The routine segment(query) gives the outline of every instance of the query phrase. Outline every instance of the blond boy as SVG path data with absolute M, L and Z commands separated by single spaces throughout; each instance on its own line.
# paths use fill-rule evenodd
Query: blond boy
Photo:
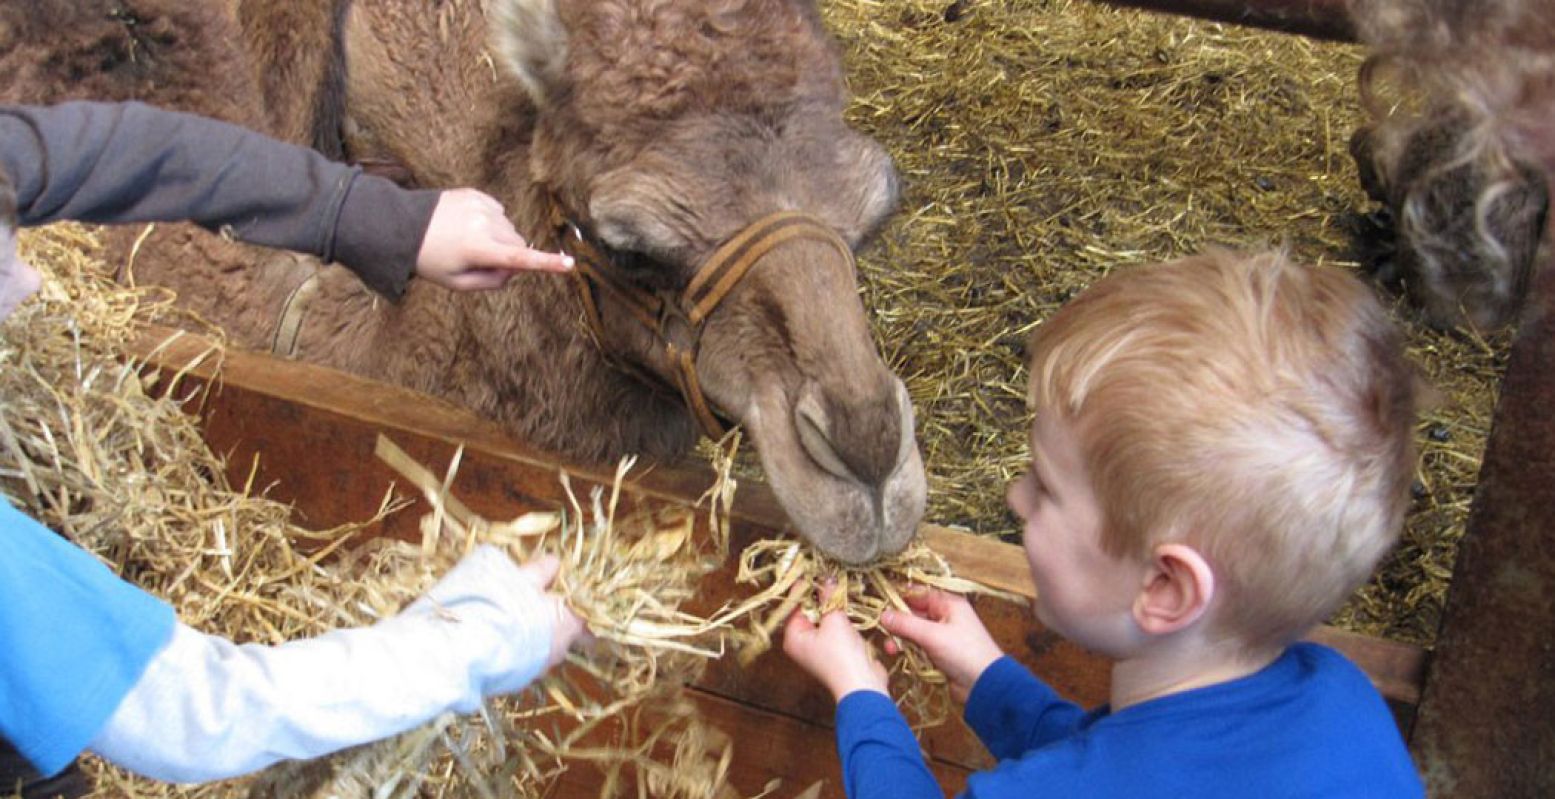
M 1032 469 L 1008 488 L 1009 505 L 1024 522 L 1024 543 L 1037 591 L 1035 612 L 1041 623 L 1113 661 L 1109 704 L 1087 712 L 1061 698 L 998 648 L 964 598 L 932 590 L 912 597 L 913 614 L 889 613 L 881 620 L 888 632 L 920 644 L 946 674 L 971 726 L 1000 762 L 968 778 L 967 796 L 1416 797 L 1424 794 L 1391 716 L 1363 673 L 1332 649 L 1298 641 L 1361 584 L 1399 533 L 1412 473 L 1416 381 L 1395 328 L 1365 284 L 1338 270 L 1300 267 L 1277 253 L 1243 256 L 1219 250 L 1167 264 L 1122 271 L 1097 282 L 1038 329 L 1031 346 Z M 814 626 L 796 613 L 786 628 L 784 650 L 834 694 L 845 787 L 850 797 L 940 795 L 910 732 L 888 697 L 884 672 L 843 616 L 833 613 Z

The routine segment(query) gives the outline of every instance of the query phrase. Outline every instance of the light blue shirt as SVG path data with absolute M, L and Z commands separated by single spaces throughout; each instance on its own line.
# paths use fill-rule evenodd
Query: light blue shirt
M 20 512 L 0 496 L 0 733 L 46 777 L 64 769 L 95 737 L 159 651 L 169 642 L 175 623 L 175 613 L 168 604 L 119 578 L 96 558 Z

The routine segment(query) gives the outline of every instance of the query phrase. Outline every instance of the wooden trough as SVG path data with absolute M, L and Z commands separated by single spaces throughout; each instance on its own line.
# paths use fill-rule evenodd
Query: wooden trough
M 465 452 L 452 491 L 478 514 L 505 519 L 529 510 L 558 508 L 565 500 L 556 475 L 563 468 L 579 483 L 609 483 L 608 471 L 574 465 L 513 440 L 492 423 L 423 395 L 316 366 L 233 350 L 226 355 L 218 382 L 202 401 L 201 425 L 212 450 L 227 455 L 231 479 L 241 483 L 258 457 L 258 485 L 272 484 L 271 497 L 294 504 L 303 524 L 316 528 L 371 518 L 396 475 L 372 455 L 378 434 L 385 433 L 416 459 L 437 469 L 462 443 Z M 831 725 L 833 703 L 823 690 L 775 651 L 743 669 L 729 657 L 715 664 L 689 691 L 707 719 L 737 741 L 731 783 L 745 795 L 756 794 L 773 779 L 781 779 L 785 796 L 824 780 L 821 796 L 843 796 Z M 984 598 L 978 608 L 1002 646 L 1067 695 L 1089 706 L 1106 700 L 1107 663 L 1040 628 L 1026 606 Z M 1419 648 L 1324 627 L 1311 636 L 1344 651 L 1371 675 L 1407 731 L 1423 688 L 1424 656 Z M 926 524 L 922 533 L 962 576 L 1029 597 L 1033 591 L 1019 547 Z M 952 721 L 923 736 L 935 770 L 945 788 L 960 790 L 969 771 L 992 764 L 978 742 L 959 721 Z M 734 547 L 778 534 L 787 522 L 767 487 L 744 480 L 735 497 Z M 711 470 L 697 465 L 672 465 L 651 468 L 628 483 L 628 493 L 692 504 L 714 480 Z M 140 352 L 154 368 L 177 373 L 198 360 L 209 344 L 188 335 L 151 355 L 169 331 L 155 331 L 140 343 Z M 424 507 L 400 511 L 366 534 L 419 539 L 417 521 Z M 596 796 L 600 776 L 578 768 L 564 778 L 556 796 Z M 702 601 L 711 607 L 735 595 L 731 568 L 705 581 Z M 202 381 L 211 378 L 214 365 L 200 362 L 189 374 Z

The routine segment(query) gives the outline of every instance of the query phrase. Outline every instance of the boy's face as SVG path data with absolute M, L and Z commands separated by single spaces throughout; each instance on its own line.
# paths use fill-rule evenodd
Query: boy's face
M 1071 423 L 1059 414 L 1039 409 L 1031 434 L 1032 468 L 1008 487 L 1008 505 L 1023 522 L 1023 540 L 1036 588 L 1035 613 L 1040 622 L 1077 644 L 1106 655 L 1118 657 L 1140 638 L 1131 607 L 1147 576 L 1145 566 L 1108 555 L 1101 546 L 1102 515 Z
M 21 260 L 16 249 L 16 232 L 14 226 L 0 220 L 0 321 L 4 321 L 22 302 L 38 290 L 40 283 L 40 276 L 29 264 Z

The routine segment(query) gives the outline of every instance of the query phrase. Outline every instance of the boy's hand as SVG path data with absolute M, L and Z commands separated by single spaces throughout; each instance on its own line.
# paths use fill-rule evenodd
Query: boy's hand
M 517 271 L 540 271 L 563 272 L 572 269 L 572 259 L 568 256 L 534 250 L 515 229 L 497 200 L 478 190 L 465 188 L 443 191 L 433 212 L 417 258 L 416 274 L 422 278 L 454 290 L 499 289 Z
M 888 609 L 881 617 L 881 626 L 889 632 L 918 644 L 948 679 L 952 696 L 958 701 L 965 702 L 974 684 L 983 671 L 1003 654 L 965 597 L 935 589 L 927 589 L 906 594 L 904 598 L 914 613 L 910 614 Z
M 837 701 L 856 690 L 870 690 L 889 695 L 887 671 L 872 655 L 866 643 L 842 611 L 833 611 L 822 616 L 819 625 L 812 624 L 800 609 L 796 609 L 786 622 L 783 639 L 783 650 L 799 665 L 822 683 Z
M 547 668 L 552 668 L 564 660 L 569 649 L 582 638 L 587 637 L 583 621 L 571 611 L 562 597 L 548 590 L 560 568 L 560 561 L 554 555 L 543 555 L 535 558 L 520 566 L 519 570 L 528 581 L 542 592 L 543 597 L 550 602 L 549 612 L 553 614 L 552 637 L 550 649 L 547 659 Z

